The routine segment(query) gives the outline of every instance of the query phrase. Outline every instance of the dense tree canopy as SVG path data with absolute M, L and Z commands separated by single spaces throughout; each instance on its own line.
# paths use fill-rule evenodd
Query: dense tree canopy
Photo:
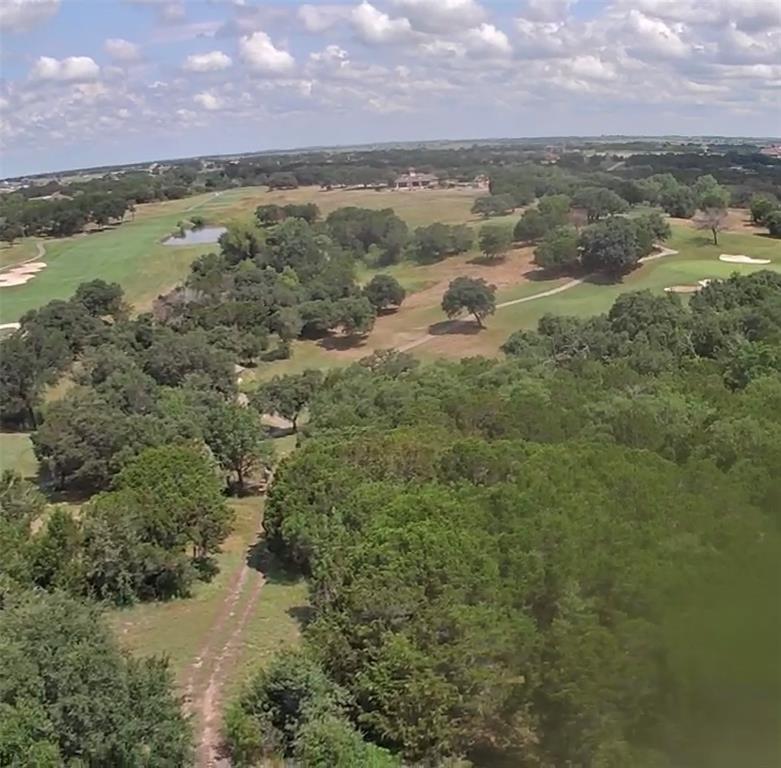
M 97 611 L 61 594 L 52 595 L 16 592 L 4 595 L 0 609 L 0 647 L 4 665 L 0 680 L 0 763 L 11 766 L 120 765 L 130 768 L 159 768 L 191 765 L 191 739 L 188 727 L 172 692 L 172 677 L 164 660 L 131 660 L 120 652 Z
M 769 356 L 742 357 L 746 377 L 735 378 L 735 348 L 778 349 L 777 303 L 781 284 L 773 272 L 715 282 L 684 306 L 675 295 L 622 294 L 607 315 L 587 320 L 545 317 L 536 333 L 520 332 L 507 344 L 507 361 L 472 360 L 415 368 L 372 361 L 330 374 L 313 399 L 306 443 L 278 470 L 263 523 L 273 550 L 309 574 L 314 614 L 305 631 L 305 656 L 277 659 L 278 668 L 255 679 L 231 710 L 228 734 L 235 755 L 296 755 L 305 733 L 318 732 L 319 749 L 363 749 L 350 728 L 406 761 L 439 765 L 460 757 L 502 764 L 714 766 L 739 721 L 748 725 L 738 748 L 762 764 L 775 750 L 775 730 L 766 717 L 781 688 L 772 667 L 769 614 L 779 552 L 777 507 L 781 486 L 773 469 L 781 458 L 781 388 Z M 737 578 L 749 561 L 757 562 L 762 578 Z M 715 638 L 726 632 L 736 639 L 729 651 Z M 712 682 L 719 667 L 723 687 L 714 693 Z M 758 665 L 734 662 L 756 653 Z

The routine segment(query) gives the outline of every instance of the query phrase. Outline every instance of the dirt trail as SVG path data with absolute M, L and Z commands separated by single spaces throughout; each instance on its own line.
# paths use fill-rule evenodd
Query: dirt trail
M 206 641 L 189 667 L 185 679 L 185 711 L 192 718 L 193 728 L 196 739 L 196 768 L 227 768 L 231 763 L 220 754 L 220 731 L 224 689 L 225 683 L 236 659 L 246 625 L 259 599 L 265 580 L 264 575 L 244 562 L 233 577 L 219 612 L 208 632 Z

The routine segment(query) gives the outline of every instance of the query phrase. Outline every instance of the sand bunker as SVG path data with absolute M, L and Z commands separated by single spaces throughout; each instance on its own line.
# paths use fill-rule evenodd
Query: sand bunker
M 695 293 L 702 289 L 703 286 L 699 284 L 693 284 L 689 285 L 683 284 L 685 285 L 675 285 L 663 288 L 665 292 L 681 294 L 686 294 Z
M 45 262 L 35 261 L 23 264 L 0 273 L 0 288 L 17 286 L 22 285 L 30 281 L 33 277 L 47 266 Z
M 11 322 L 9 323 L 0 324 L 0 331 L 13 330 L 17 330 L 21 327 L 19 322 Z
M 723 262 L 745 264 L 766 265 L 772 262 L 768 259 L 758 259 L 742 255 L 721 254 L 718 259 Z

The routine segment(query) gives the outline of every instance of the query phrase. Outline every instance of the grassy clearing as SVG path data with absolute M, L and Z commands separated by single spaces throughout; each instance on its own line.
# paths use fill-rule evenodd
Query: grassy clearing
M 35 479 L 38 471 L 38 463 L 33 452 L 32 442 L 28 433 L 0 433 L 0 471 L 14 470 L 26 478 Z
M 247 187 L 206 194 L 180 200 L 160 202 L 138 206 L 133 218 L 119 226 L 63 239 L 44 240 L 47 268 L 26 284 L 2 289 L 0 296 L 0 323 L 17 321 L 24 312 L 38 307 L 53 299 L 69 297 L 81 282 L 96 278 L 120 282 L 130 303 L 140 310 L 149 309 L 155 297 L 173 286 L 183 278 L 195 257 L 211 249 L 209 245 L 169 247 L 160 243 L 188 213 L 196 212 L 212 224 L 224 224 L 236 219 L 250 219 L 257 206 L 265 203 L 316 202 L 325 214 L 339 207 L 354 205 L 379 209 L 391 207 L 412 227 L 437 221 L 457 223 L 473 219 L 469 211 L 478 190 L 425 190 L 413 193 L 359 190 L 336 190 L 329 192 L 312 187 L 282 192 L 270 192 L 264 187 Z M 0 247 L 0 266 L 13 264 L 35 256 L 35 240 L 30 238 L 15 243 L 13 247 Z M 419 290 L 421 285 L 410 281 L 409 290 Z
M 178 681 L 182 685 L 187 669 L 211 638 L 214 648 L 221 648 L 234 630 L 234 620 L 247 604 L 251 591 L 247 585 L 236 605 L 234 617 L 214 635 L 215 624 L 237 575 L 244 566 L 251 548 L 258 540 L 263 501 L 262 497 L 249 497 L 230 501 L 236 515 L 233 533 L 226 541 L 218 558 L 220 571 L 211 583 L 197 585 L 192 597 L 168 602 L 137 605 L 130 609 L 111 611 L 108 618 L 123 646 L 141 655 L 160 654 L 168 657 Z M 234 690 L 254 667 L 267 661 L 278 649 L 296 644 L 300 636 L 300 617 L 307 607 L 307 586 L 302 578 L 288 576 L 275 568 L 265 573 L 266 581 L 238 643 L 237 662 L 226 670 L 226 686 L 229 691 Z M 278 440 L 274 446 L 280 456 L 287 455 L 295 445 L 295 436 Z

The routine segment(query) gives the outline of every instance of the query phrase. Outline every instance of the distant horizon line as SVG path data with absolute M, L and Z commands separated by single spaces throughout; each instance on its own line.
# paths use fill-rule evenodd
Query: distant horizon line
M 634 141 L 645 139 L 662 140 L 666 139 L 683 140 L 741 140 L 747 142 L 781 143 L 781 136 L 755 136 L 740 134 L 628 134 L 624 133 L 606 134 L 571 134 L 528 136 L 501 136 L 477 138 L 437 138 L 406 140 L 367 141 L 360 143 L 297 146 L 288 148 L 259 149 L 229 152 L 205 153 L 170 158 L 160 158 L 87 166 L 80 166 L 55 170 L 1 177 L 0 182 L 7 182 L 68 174 L 96 172 L 103 170 L 130 168 L 158 163 L 179 163 L 184 161 L 201 159 L 313 153 L 320 151 L 346 151 L 352 149 L 364 149 L 423 145 L 468 143 L 489 145 L 493 143 L 531 141 L 535 142 L 573 140 L 607 140 L 626 139 Z

